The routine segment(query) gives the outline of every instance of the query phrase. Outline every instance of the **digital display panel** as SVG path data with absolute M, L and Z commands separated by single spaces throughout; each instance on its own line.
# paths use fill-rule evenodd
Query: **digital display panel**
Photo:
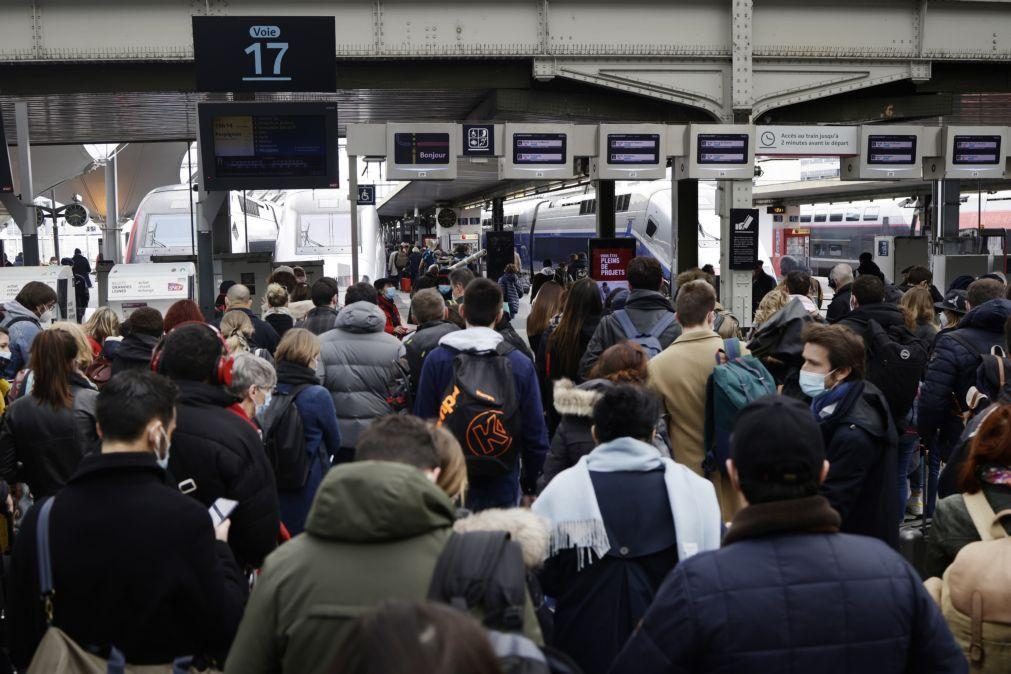
M 337 188 L 337 156 L 336 107 L 315 104 L 213 104 L 200 106 L 200 136 L 205 186 L 209 190 L 258 189 L 267 188 Z
M 713 165 L 742 165 L 748 163 L 749 151 L 749 134 L 700 133 L 697 137 L 697 162 L 698 166 Z
M 660 149 L 660 134 L 607 134 L 607 163 L 614 165 L 655 165 L 659 163 Z
M 13 180 L 8 148 L 4 130 L 2 116 L 0 116 L 0 193 L 13 193 Z
M 913 135 L 884 135 L 870 134 L 868 138 L 867 156 L 866 161 L 867 165 L 876 166 L 915 165 L 917 152 L 917 137 Z
M 450 163 L 450 134 L 438 132 L 416 133 L 401 132 L 394 134 L 394 162 L 399 165 L 446 165 Z
M 955 135 L 953 143 L 953 150 L 952 163 L 956 165 L 996 165 L 1001 163 L 1001 135 Z
M 513 163 L 517 165 L 564 165 L 567 161 L 567 135 L 563 133 L 514 133 L 512 137 L 513 147 Z

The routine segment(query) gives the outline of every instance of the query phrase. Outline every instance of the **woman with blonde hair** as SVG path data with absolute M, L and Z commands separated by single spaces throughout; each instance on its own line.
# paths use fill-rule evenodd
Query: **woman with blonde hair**
M 541 338 L 548 328 L 550 320 L 560 313 L 565 299 L 565 289 L 559 284 L 552 280 L 542 284 L 532 305 L 531 312 L 527 320 L 527 335 L 531 349 L 535 354 L 539 352 Z
M 461 447 L 454 435 L 446 429 L 430 423 L 429 426 L 438 456 L 440 471 L 435 483 L 456 503 L 464 505 L 464 497 L 468 484 L 465 458 Z
M 68 321 L 59 321 L 53 323 L 49 329 L 69 333 L 74 339 L 77 349 L 77 354 L 74 362 L 83 374 L 94 361 L 96 357 L 93 352 L 93 348 L 88 335 L 82 326 Z
M 900 302 L 900 306 L 906 315 L 909 329 L 928 344 L 932 344 L 935 337 L 940 328 L 932 295 L 928 289 L 921 287 L 913 287 L 904 293 Z
M 273 327 L 281 339 L 284 334 L 294 326 L 295 319 L 289 307 L 289 293 L 285 286 L 278 283 L 269 283 L 264 298 L 263 320 Z
M 86 322 L 83 327 L 88 339 L 93 356 L 97 358 L 102 351 L 107 339 L 111 337 L 115 338 L 119 336 L 121 327 L 119 318 L 115 312 L 108 307 L 99 307 Z
M 254 328 L 248 314 L 238 310 L 232 310 L 225 313 L 219 325 L 219 329 L 226 343 L 229 355 L 234 355 L 240 352 L 251 352 L 251 345 L 254 334 Z

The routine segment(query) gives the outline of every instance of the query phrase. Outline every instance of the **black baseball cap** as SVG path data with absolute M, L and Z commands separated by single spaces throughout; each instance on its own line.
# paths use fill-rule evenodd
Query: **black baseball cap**
M 809 406 L 793 398 L 774 394 L 757 399 L 739 411 L 731 439 L 730 454 L 742 482 L 761 482 L 787 484 L 801 484 L 819 477 L 826 457 L 824 443 L 819 425 Z
M 946 294 L 943 301 L 934 304 L 936 309 L 952 311 L 956 313 L 964 315 L 967 311 L 966 300 L 967 302 L 967 294 L 965 290 L 949 290 Z

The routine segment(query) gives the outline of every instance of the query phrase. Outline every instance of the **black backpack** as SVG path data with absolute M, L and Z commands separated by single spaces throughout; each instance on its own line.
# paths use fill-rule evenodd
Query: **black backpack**
M 301 489 L 307 481 L 311 462 L 307 456 L 303 422 L 294 401 L 298 394 L 311 384 L 304 384 L 295 387 L 288 393 L 275 392 L 263 418 L 263 433 L 265 452 L 273 468 L 278 489 Z
M 451 431 L 462 447 L 470 477 L 499 476 L 509 473 L 517 466 L 520 416 L 511 363 L 506 355 L 515 349 L 506 342 L 502 342 L 493 353 L 460 352 L 455 356 L 453 367 L 453 377 L 446 389 L 440 407 L 438 425 Z
M 866 358 L 867 370 L 865 378 L 876 386 L 884 395 L 896 424 L 900 425 L 912 408 L 929 359 L 928 345 L 904 326 L 893 325 L 886 331 L 876 320 L 869 320 L 864 335 L 864 341 L 867 348 Z

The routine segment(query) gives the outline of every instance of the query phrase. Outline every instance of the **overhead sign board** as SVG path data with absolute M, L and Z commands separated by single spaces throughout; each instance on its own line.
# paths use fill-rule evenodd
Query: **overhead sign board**
M 1008 154 L 1008 127 L 976 127 L 950 126 L 945 129 L 945 178 L 1000 178 L 1004 176 L 1006 168 L 1006 161 Z
M 597 155 L 591 162 L 591 174 L 601 179 L 635 180 L 664 178 L 666 173 L 666 148 L 665 127 L 661 125 L 623 125 L 601 124 L 598 130 Z
M 256 91 L 301 92 L 336 92 L 336 21 L 334 16 L 303 16 L 295 17 L 273 16 L 192 16 L 196 90 L 211 92 L 252 92 Z
M 373 206 L 376 204 L 375 191 L 375 184 L 363 184 L 357 186 L 357 206 Z
M 923 135 L 923 127 L 914 126 L 884 125 L 860 126 L 860 158 L 842 160 L 840 168 L 840 177 L 844 179 L 921 179 L 923 175 L 922 161 L 924 148 Z
M 720 179 L 752 179 L 754 174 L 755 138 L 755 128 L 748 125 L 693 125 L 688 126 L 685 148 L 687 156 L 679 158 L 675 163 L 675 171 L 678 178 Z
M 281 189 L 338 188 L 338 160 L 337 107 L 335 103 L 227 103 L 223 104 L 200 104 L 198 108 L 201 169 L 204 190 Z
M 512 179 L 547 179 L 570 178 L 574 176 L 573 157 L 570 151 L 570 140 L 573 130 L 572 124 L 507 124 L 505 130 L 505 151 L 500 163 L 499 178 Z
M 855 126 L 757 126 L 756 131 L 757 145 L 756 154 L 764 156 L 854 156 L 860 153 L 858 141 L 859 127 Z
M 496 155 L 495 138 L 495 128 L 493 124 L 462 124 L 462 155 L 474 157 L 490 157 Z
M 0 115 L 0 193 L 13 193 L 13 180 L 8 148 L 3 123 L 2 115 Z
M 455 179 L 457 171 L 457 157 L 460 153 L 461 140 L 459 126 L 454 124 L 399 124 L 389 123 L 387 127 L 387 173 L 389 178 L 397 180 L 442 180 Z

